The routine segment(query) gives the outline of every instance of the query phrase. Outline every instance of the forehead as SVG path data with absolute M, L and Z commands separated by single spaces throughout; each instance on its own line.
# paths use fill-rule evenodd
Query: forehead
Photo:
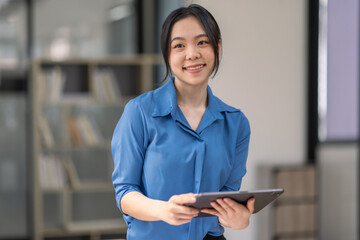
M 174 23 L 171 33 L 171 39 L 175 37 L 183 37 L 197 35 L 206 33 L 201 23 L 197 18 L 193 16 L 189 16 L 189 17 L 184 18 Z

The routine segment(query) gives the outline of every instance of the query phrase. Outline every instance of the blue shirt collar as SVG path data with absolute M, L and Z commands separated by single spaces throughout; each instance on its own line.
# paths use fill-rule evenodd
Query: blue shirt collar
M 152 114 L 153 117 L 162 117 L 166 116 L 170 114 L 175 115 L 178 107 L 177 102 L 177 96 L 175 87 L 173 82 L 175 78 L 171 77 L 168 82 L 158 89 L 154 90 L 153 97 L 154 102 Z M 222 112 L 235 112 L 239 111 L 239 110 L 228 105 L 223 102 L 215 96 L 213 94 L 211 88 L 207 86 L 208 99 L 208 103 L 207 110 L 212 114 L 215 119 L 223 119 Z

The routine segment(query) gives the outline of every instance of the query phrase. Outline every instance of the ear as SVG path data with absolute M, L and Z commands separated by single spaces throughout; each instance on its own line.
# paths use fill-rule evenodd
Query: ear
M 218 45 L 218 50 L 219 56 L 222 56 L 222 42 L 220 39 Z

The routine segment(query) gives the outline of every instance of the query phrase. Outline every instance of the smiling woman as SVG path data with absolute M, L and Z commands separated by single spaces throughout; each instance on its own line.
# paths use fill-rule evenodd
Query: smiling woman
M 210 75 L 214 68 L 214 51 L 206 34 L 200 22 L 194 17 L 188 17 L 178 21 L 173 27 L 171 35 L 171 40 L 169 62 L 171 68 L 175 79 L 174 81 L 177 88 L 183 88 L 187 85 L 192 85 L 192 87 L 199 85 L 200 89 L 207 89 L 200 85 L 206 85 Z
M 200 210 L 215 217 L 197 218 L 199 211 L 186 205 L 195 202 L 197 193 L 239 190 L 242 179 L 246 172 L 246 164 L 250 135 L 249 121 L 241 111 L 226 104 L 213 95 L 208 83 L 210 76 L 215 75 L 219 66 L 219 56 L 221 52 L 221 36 L 219 28 L 215 20 L 209 12 L 201 6 L 193 4 L 173 11 L 164 22 L 161 37 L 161 45 L 164 59 L 167 69 L 166 77 L 168 81 L 164 86 L 135 98 L 128 103 L 114 133 L 111 146 L 114 160 L 113 182 L 116 193 L 117 204 L 128 226 L 127 239 L 167 239 L 180 240 L 223 239 L 224 226 L 236 229 L 243 229 L 248 226 L 250 217 L 254 210 L 254 200 L 249 200 L 246 206 L 227 198 L 211 203 L 213 208 Z
M 174 23 L 187 17 L 192 17 L 194 21 L 196 21 L 197 26 L 195 27 L 200 27 L 197 38 L 205 37 L 207 41 L 206 43 L 213 49 L 214 59 L 214 65 L 212 71 L 213 75 L 216 74 L 219 67 L 220 60 L 221 44 L 221 33 L 218 25 L 214 17 L 210 14 L 204 14 L 202 10 L 193 8 L 190 13 L 185 7 L 171 13 L 165 21 L 162 28 L 161 41 L 161 48 L 164 60 L 166 65 L 167 71 L 165 78 L 165 81 L 171 74 L 171 70 L 169 62 L 170 52 L 172 45 L 172 41 L 177 40 L 184 40 L 179 36 L 175 36 L 173 27 Z M 191 25 L 184 25 L 183 34 L 186 33 L 188 28 L 193 26 L 189 23 Z M 203 42 L 199 44 L 203 44 Z

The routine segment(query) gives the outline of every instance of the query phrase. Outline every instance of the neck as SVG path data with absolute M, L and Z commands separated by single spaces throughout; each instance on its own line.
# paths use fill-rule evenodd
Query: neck
M 177 95 L 177 102 L 180 107 L 184 106 L 192 108 L 206 108 L 207 104 L 207 84 L 205 85 L 193 86 L 181 84 L 177 84 L 176 80 L 174 83 L 176 89 Z

